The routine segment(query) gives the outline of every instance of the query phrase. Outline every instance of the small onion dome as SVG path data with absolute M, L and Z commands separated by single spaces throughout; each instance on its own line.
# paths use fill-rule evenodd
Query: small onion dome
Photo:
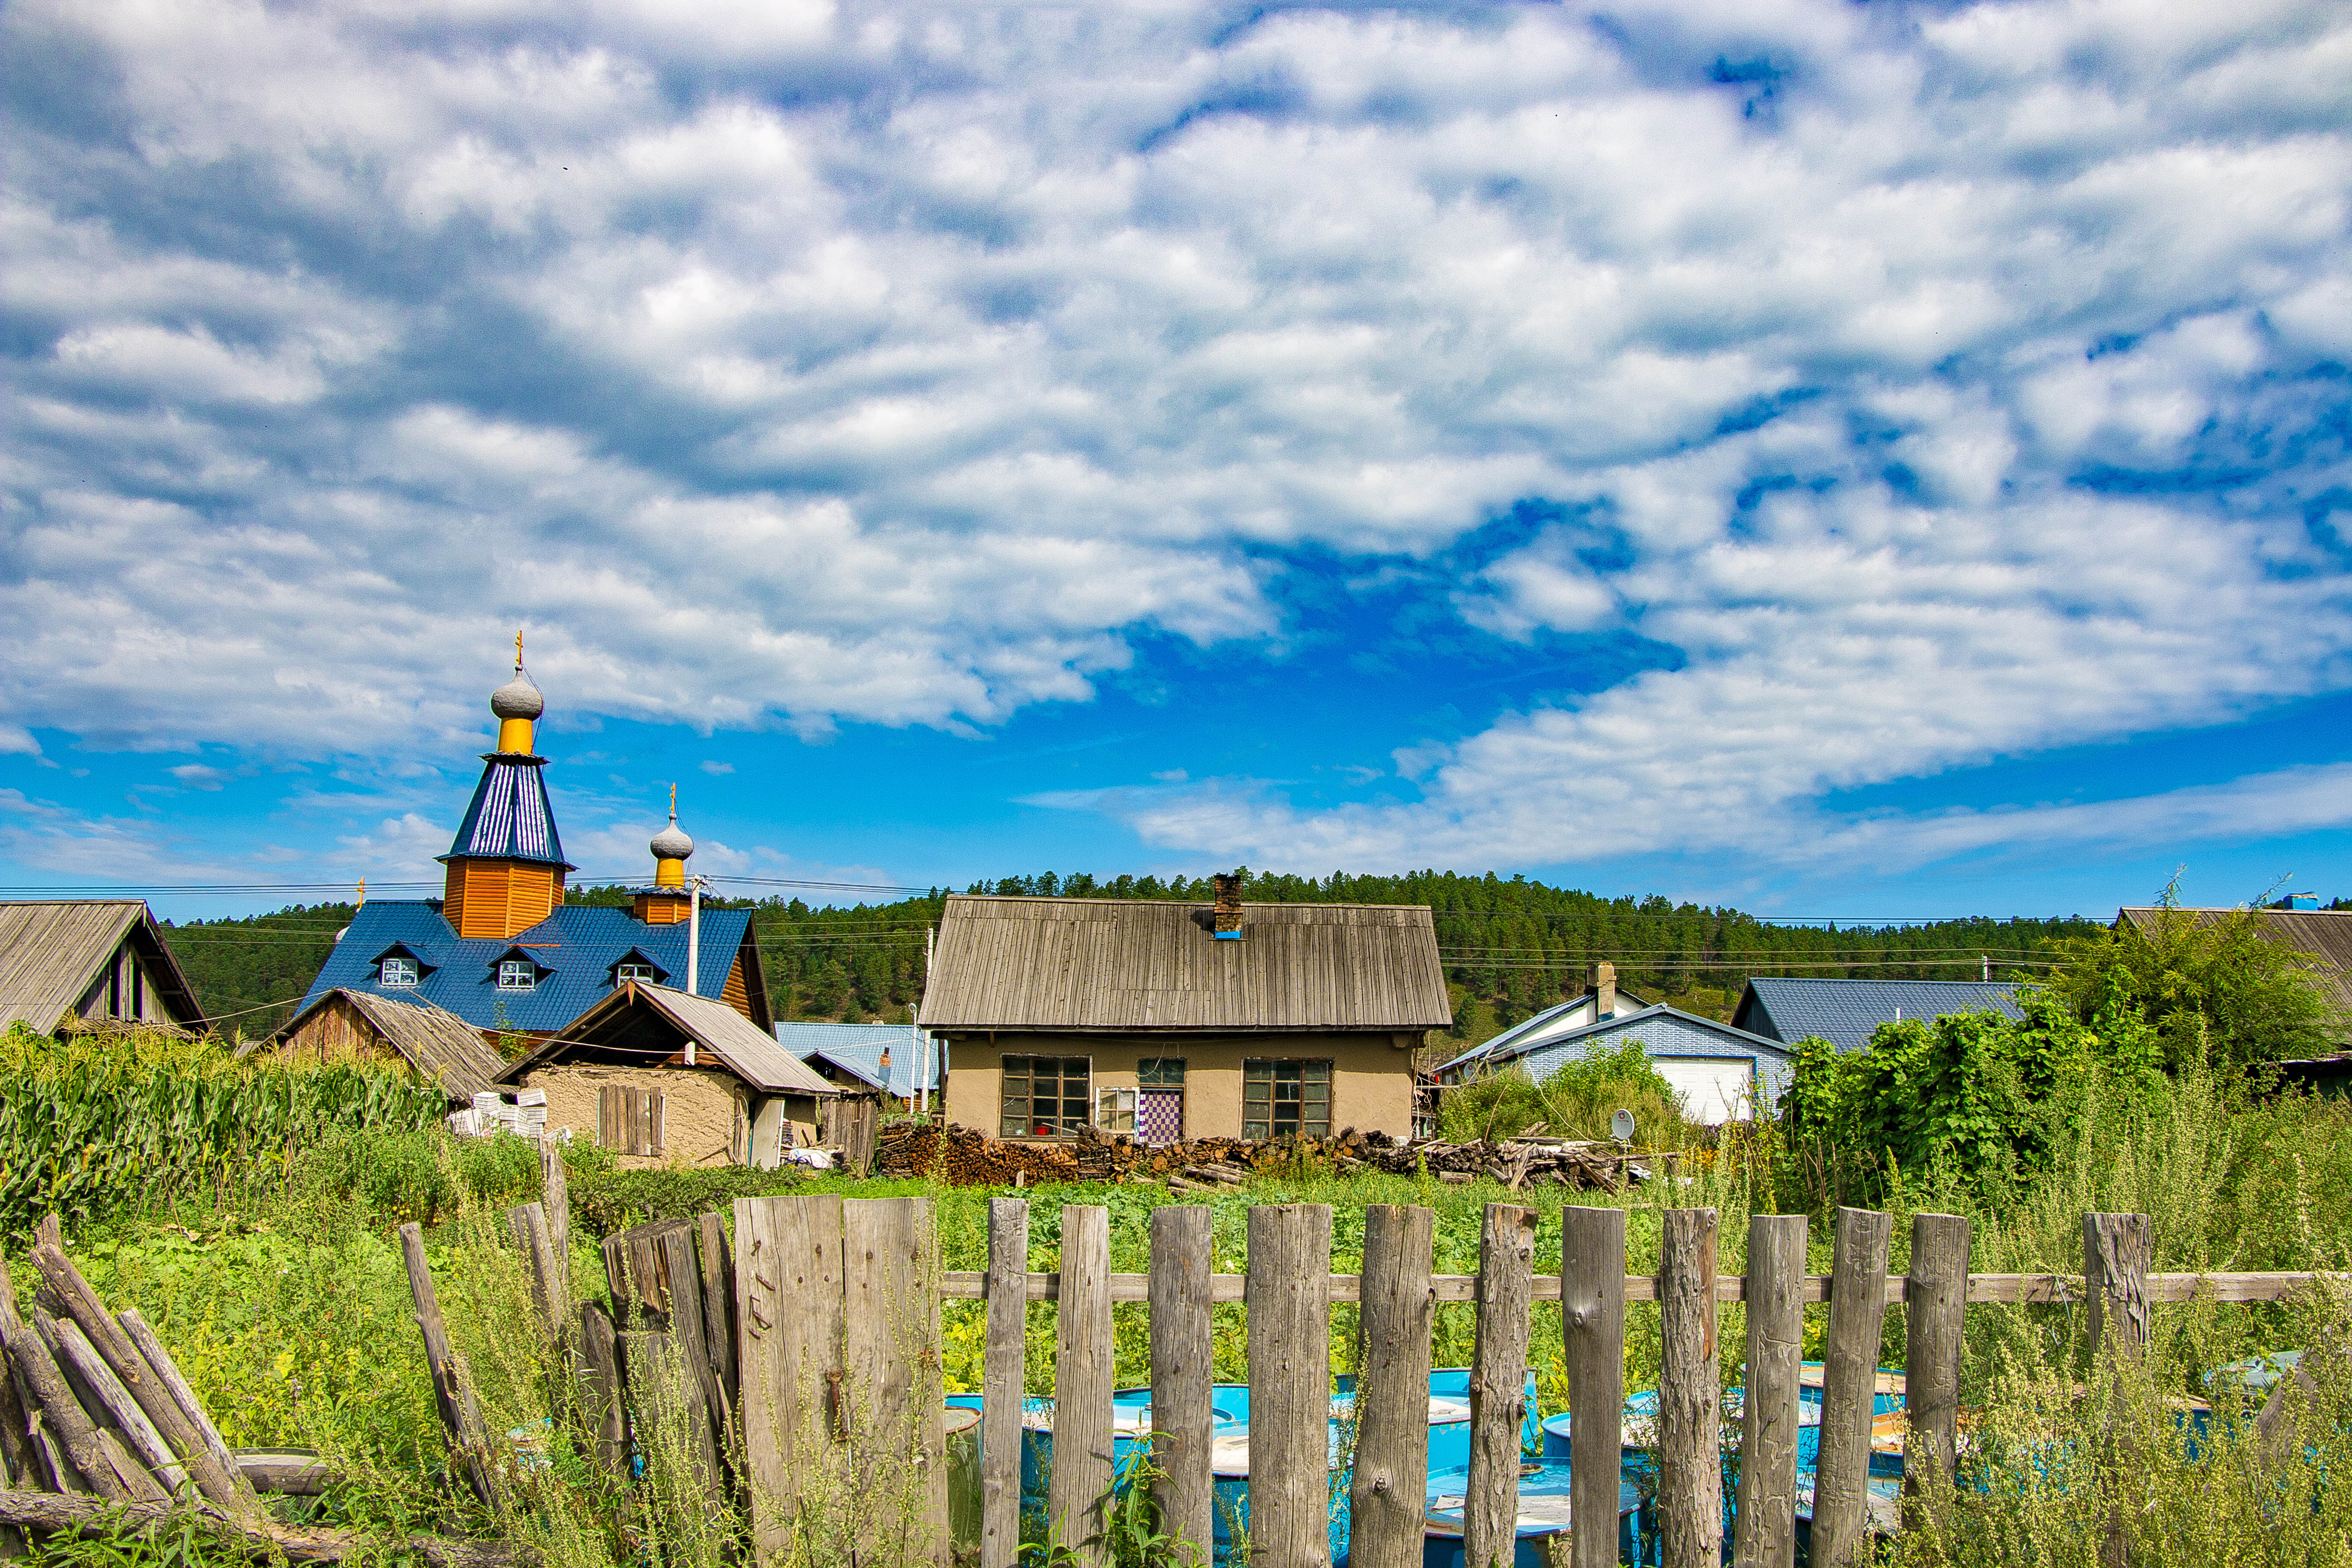
M 695 848 L 693 838 L 678 826 L 673 812 L 668 826 L 651 840 L 649 848 L 656 859 L 684 860 L 691 856 Z
M 519 670 L 513 679 L 492 693 L 490 702 L 492 713 L 500 720 L 535 720 L 541 715 L 544 706 L 542 694 L 528 677 Z

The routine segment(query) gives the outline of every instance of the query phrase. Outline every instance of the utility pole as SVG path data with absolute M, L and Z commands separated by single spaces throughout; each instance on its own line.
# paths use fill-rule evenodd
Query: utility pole
M 689 890 L 688 951 L 687 963 L 687 991 L 689 995 L 698 996 L 698 930 L 699 902 L 703 879 L 698 875 L 688 878 Z M 689 1068 L 697 1066 L 697 1047 L 690 1034 L 684 1047 L 684 1065 Z
M 930 1038 L 917 1021 L 917 1033 L 920 1059 L 917 1076 L 920 1099 L 919 1114 L 928 1119 L 929 1112 L 929 1094 L 934 1052 Z M 925 933 L 925 969 L 919 994 L 917 1012 L 919 1020 L 923 998 L 927 995 L 928 981 L 933 952 L 933 931 L 928 925 Z

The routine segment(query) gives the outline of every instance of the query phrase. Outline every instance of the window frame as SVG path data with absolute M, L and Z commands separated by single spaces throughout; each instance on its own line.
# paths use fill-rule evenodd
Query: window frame
M 1000 1060 L 1000 1138 L 1058 1139 L 1074 1137 L 1092 1122 L 1095 1103 L 1091 1057 L 1043 1056 L 1009 1053 Z M 1051 1082 L 1053 1089 L 1043 1102 L 1055 1108 L 1043 1117 L 1037 1111 L 1041 1102 L 1035 1089 L 1042 1079 Z M 1040 1067 L 1051 1068 L 1041 1075 Z
M 1243 1063 L 1242 1137 L 1255 1140 L 1284 1136 L 1329 1137 L 1335 1071 L 1332 1058 L 1248 1058 Z M 1286 1086 L 1293 1086 L 1290 1094 L 1283 1092 Z
M 648 963 L 624 961 L 615 964 L 614 983 L 617 985 L 633 980 L 646 984 L 658 984 L 658 974 L 654 965 Z
M 528 958 L 502 958 L 498 961 L 495 972 L 495 988 L 501 993 L 526 993 L 535 990 L 538 975 L 538 966 Z M 520 984 L 513 984 L 510 977 L 520 977 Z
M 398 954 L 388 954 L 378 961 L 378 984 L 388 988 L 413 989 L 422 983 L 421 964 L 412 956 Z M 394 972 L 395 965 L 404 972 L 404 977 L 394 978 Z
M 1099 1131 L 1114 1134 L 1123 1133 L 1130 1137 L 1136 1136 L 1139 1089 L 1137 1086 L 1105 1085 L 1094 1089 L 1095 1125 Z
M 1139 1058 L 1137 1070 L 1137 1088 L 1146 1089 L 1182 1090 L 1186 1086 L 1187 1058 L 1181 1057 L 1157 1057 Z

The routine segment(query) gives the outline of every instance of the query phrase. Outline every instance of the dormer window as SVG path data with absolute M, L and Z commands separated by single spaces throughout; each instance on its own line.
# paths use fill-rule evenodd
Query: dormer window
M 420 976 L 417 963 L 413 958 L 400 955 L 385 956 L 380 963 L 379 983 L 385 987 L 415 987 L 419 984 Z
M 654 966 L 649 963 L 639 962 L 625 962 L 616 965 L 614 973 L 615 983 L 636 982 L 647 984 L 656 984 L 656 974 Z
M 537 965 L 528 959 L 502 959 L 497 966 L 497 988 L 503 992 L 529 992 L 535 988 Z

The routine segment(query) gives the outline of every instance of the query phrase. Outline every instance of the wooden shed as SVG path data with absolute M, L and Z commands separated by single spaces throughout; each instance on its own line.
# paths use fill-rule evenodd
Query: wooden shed
M 772 1169 L 790 1147 L 813 1145 L 818 1139 L 819 1103 L 839 1091 L 725 1001 L 630 980 L 566 1025 L 529 1056 L 501 1071 L 499 1081 L 545 1091 L 549 1132 L 565 1128 L 614 1152 L 624 1166 L 751 1164 Z
M 1219 903 L 949 896 L 919 1022 L 950 1042 L 945 1102 L 950 1120 L 1016 1138 L 1068 1138 L 1088 1125 L 1159 1143 L 1205 1136 L 1259 1137 L 1356 1130 L 1408 1137 L 1412 1130 L 1415 1050 L 1452 1016 L 1430 909 L 1424 905 L 1242 904 L 1231 879 L 1222 879 Z
M 80 1026 L 132 1025 L 201 1032 L 206 1026 L 195 994 L 143 900 L 73 900 L 0 903 L 0 1028 L 20 1022 L 45 1035 Z
M 282 1060 L 306 1062 L 400 1060 L 439 1083 L 455 1107 L 470 1106 L 475 1094 L 491 1089 L 508 1064 L 467 1020 L 430 1004 L 338 988 L 315 1000 L 272 1037 L 268 1046 Z
M 2343 1018 L 2352 1019 L 2352 910 L 2263 909 L 2252 910 L 2191 908 L 2126 907 L 2119 910 L 2116 924 L 2147 935 L 2168 919 L 2191 921 L 2200 925 L 2252 913 L 2253 932 L 2259 940 L 2316 958 L 2329 998 Z

